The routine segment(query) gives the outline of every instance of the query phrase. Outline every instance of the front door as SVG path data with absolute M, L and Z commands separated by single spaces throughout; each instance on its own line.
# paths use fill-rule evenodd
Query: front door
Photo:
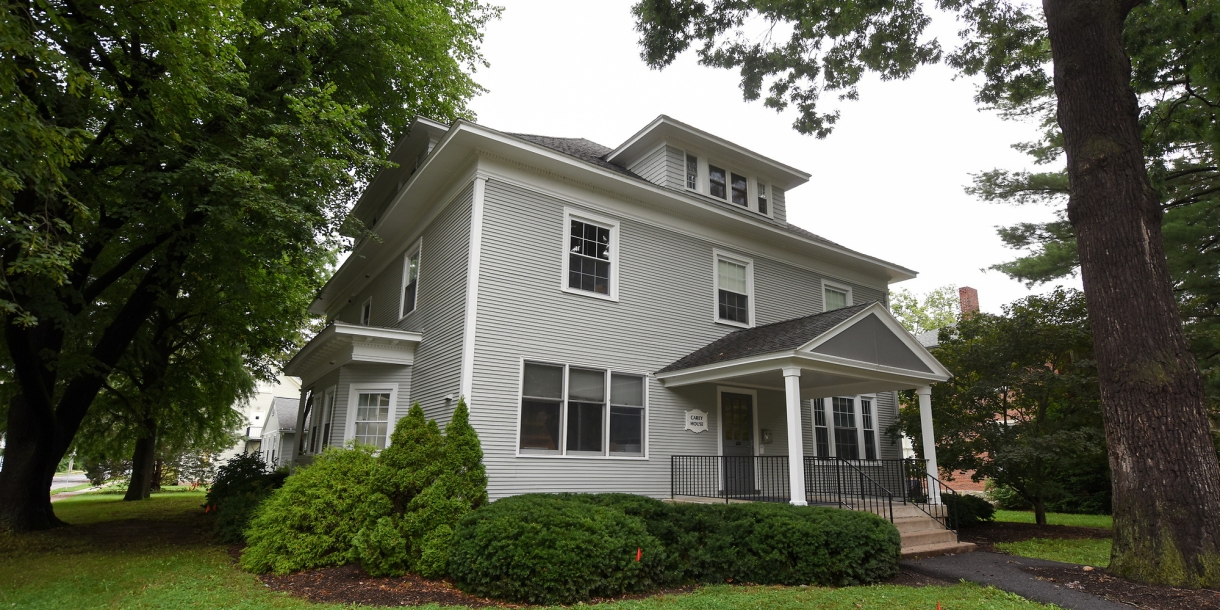
M 754 472 L 754 413 L 753 396 L 749 394 L 722 392 L 721 403 L 725 485 L 725 490 L 729 496 L 754 494 L 755 489 Z

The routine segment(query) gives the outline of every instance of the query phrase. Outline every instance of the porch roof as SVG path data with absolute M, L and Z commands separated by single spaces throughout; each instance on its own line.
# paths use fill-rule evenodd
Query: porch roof
M 322 375 L 343 365 L 356 362 L 407 365 L 413 364 L 415 349 L 422 339 L 420 333 L 391 328 L 357 325 L 335 321 L 312 338 L 285 366 L 285 374 L 301 377 L 303 385 L 307 385 Z
M 687 355 L 657 372 L 656 376 L 666 387 L 708 382 L 730 382 L 757 387 L 784 388 L 781 369 L 796 367 L 805 371 L 800 384 L 803 389 L 858 393 L 912 388 L 948 379 L 952 374 L 897 321 L 880 302 L 871 302 L 804 317 L 733 332 Z

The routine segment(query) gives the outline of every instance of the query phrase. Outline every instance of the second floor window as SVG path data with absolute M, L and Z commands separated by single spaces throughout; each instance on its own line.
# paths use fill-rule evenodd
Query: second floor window
M 402 310 L 399 316 L 405 316 L 415 310 L 416 306 L 419 271 L 420 255 L 420 250 L 417 246 L 414 251 L 410 253 L 405 257 L 404 264 Z
M 845 307 L 851 304 L 850 290 L 845 288 L 828 285 L 824 287 L 824 311 L 830 311 Z
M 686 154 L 686 189 L 697 190 L 698 186 L 698 159 L 695 155 Z
M 571 220 L 569 279 L 569 288 L 609 295 L 610 273 L 610 229 L 577 220 Z
M 750 262 L 718 255 L 716 255 L 716 266 L 717 320 L 746 326 L 751 324 L 750 306 L 751 292 Z

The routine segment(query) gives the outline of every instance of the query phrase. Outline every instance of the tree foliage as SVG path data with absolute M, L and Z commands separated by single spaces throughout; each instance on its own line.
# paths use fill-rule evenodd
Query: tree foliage
M 1092 356 L 1092 341 L 1082 293 L 1060 289 L 1044 296 L 1031 296 L 1004 307 L 1003 315 L 979 313 L 964 318 L 950 329 L 942 329 L 936 357 L 955 374 L 949 381 L 932 385 L 933 422 L 938 464 L 948 471 L 973 470 L 975 479 L 990 478 L 995 484 L 1011 488 L 1036 509 L 1038 523 L 1045 524 L 1046 505 L 1081 490 L 1066 488 L 1063 473 L 1091 469 L 1102 475 L 1108 470 L 1097 375 Z M 919 410 L 911 407 L 902 409 L 898 426 L 922 449 Z
M 906 289 L 890 290 L 890 310 L 909 332 L 916 335 L 946 327 L 955 323 L 960 315 L 960 303 L 956 286 L 947 285 L 932 290 L 921 296 Z
M 58 462 L 92 403 L 156 309 L 178 312 L 175 302 L 215 289 L 232 304 L 227 314 L 267 323 L 282 351 L 292 345 L 306 313 L 295 309 L 282 318 L 263 318 L 266 294 L 302 295 L 319 286 L 338 243 L 336 230 L 362 185 L 380 168 L 392 144 L 419 114 L 446 121 L 470 116 L 465 103 L 481 90 L 470 75 L 480 64 L 481 27 L 499 11 L 473 0 L 292 0 L 280 3 L 182 0 L 129 4 L 21 0 L 0 9 L 0 191 L 0 311 L 4 316 L 4 371 L 13 381 L 8 412 L 8 454 L 0 480 L 0 516 L 18 529 L 46 527 L 56 522 L 45 497 L 48 461 Z M 246 363 L 264 371 L 271 359 Z M 256 334 L 260 327 L 247 323 L 239 327 Z M 295 331 L 284 335 L 279 320 Z

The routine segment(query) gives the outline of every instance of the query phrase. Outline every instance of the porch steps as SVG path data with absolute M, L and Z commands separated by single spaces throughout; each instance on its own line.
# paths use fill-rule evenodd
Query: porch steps
M 901 558 L 908 559 L 971 552 L 977 549 L 975 544 L 959 541 L 955 532 L 947 529 L 917 506 L 910 504 L 895 504 L 893 508 L 893 521 L 902 538 Z

